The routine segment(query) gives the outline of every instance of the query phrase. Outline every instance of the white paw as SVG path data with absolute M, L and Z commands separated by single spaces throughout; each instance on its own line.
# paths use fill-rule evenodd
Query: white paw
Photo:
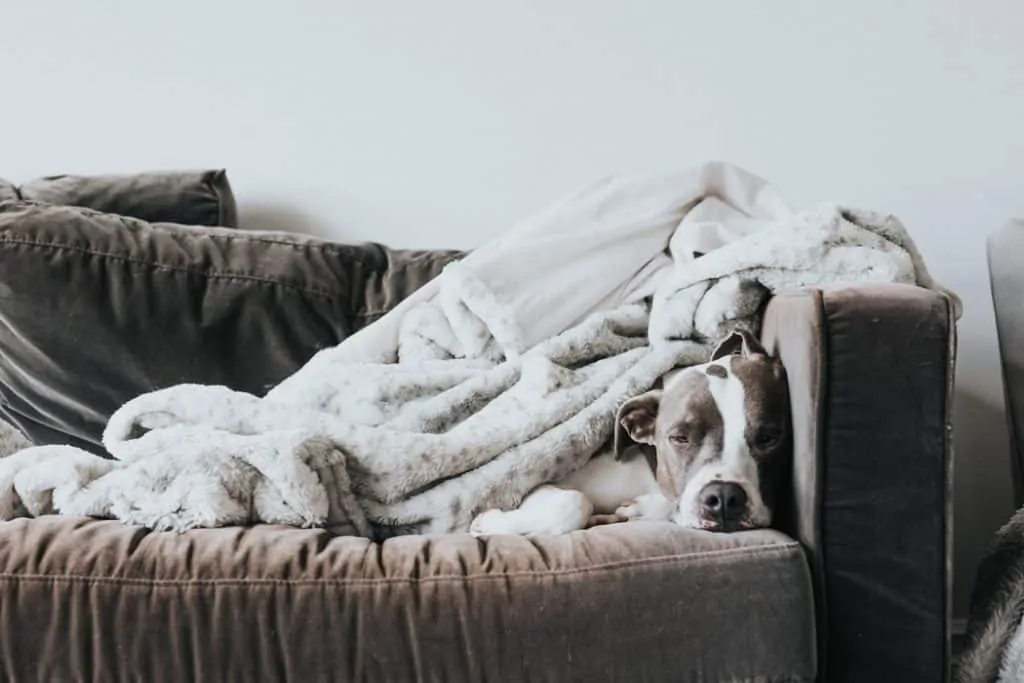
M 498 509 L 490 509 L 479 514 L 474 518 L 470 526 L 469 533 L 474 536 L 493 535 L 507 533 L 506 513 Z
M 640 516 L 640 507 L 636 501 L 629 501 L 628 503 L 624 503 L 616 508 L 615 509 L 615 514 L 621 517 L 625 517 L 628 519 L 635 519 Z
M 616 509 L 614 514 L 629 520 L 639 519 L 642 515 L 642 511 L 640 505 L 635 501 L 629 501 L 620 506 Z
M 631 521 L 638 520 L 666 521 L 672 518 L 675 507 L 673 503 L 660 494 L 646 494 L 625 503 L 616 509 L 615 513 Z

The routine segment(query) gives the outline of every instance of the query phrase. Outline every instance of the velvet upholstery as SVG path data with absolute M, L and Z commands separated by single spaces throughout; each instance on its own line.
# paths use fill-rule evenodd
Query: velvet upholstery
M 688 681 L 942 681 L 948 664 L 950 399 L 955 356 L 955 332 L 945 296 L 913 287 L 892 285 L 778 293 L 765 311 L 763 342 L 786 363 L 791 393 L 793 437 L 791 493 L 770 531 L 719 536 L 648 523 L 599 528 L 555 538 L 398 537 L 379 543 L 312 530 L 264 526 L 158 534 L 108 521 L 53 517 L 0 523 L 0 680 L 203 680 Z M 73 443 L 100 452 L 99 435 L 107 417 L 122 402 L 142 392 L 182 382 L 217 383 L 260 395 L 315 353 L 374 321 L 462 253 L 392 249 L 380 244 L 343 245 L 296 235 L 197 227 L 128 217 L 49 201 L 23 201 L 16 186 L 0 184 L 0 266 L 0 413 L 40 443 Z
M 17 188 L 18 198 L 58 205 L 78 206 L 154 222 L 172 222 L 187 225 L 238 227 L 236 200 L 225 170 L 155 172 L 124 175 L 57 175 L 28 181 Z
M 780 518 L 778 524 L 806 547 L 815 584 L 822 672 L 828 681 L 944 680 L 949 664 L 951 565 L 951 393 L 956 348 L 951 303 L 945 296 L 907 285 L 869 285 L 824 292 L 813 290 L 780 293 L 769 303 L 764 326 L 765 347 L 782 357 L 789 376 L 794 428 L 794 468 L 791 506 Z
M 193 382 L 223 385 L 260 395 L 297 369 L 318 350 L 336 343 L 379 317 L 461 254 L 455 251 L 393 250 L 378 244 L 340 245 L 294 235 L 153 223 L 82 208 L 20 201 L 0 204 L 0 346 L 6 357 L 0 365 L 0 412 L 38 443 L 71 443 L 99 453 L 101 432 L 110 414 L 130 397 L 175 384 Z
M 355 537 L 331 537 L 327 532 L 265 526 L 192 531 L 176 535 L 75 518 L 43 518 L 0 524 L 0 634 L 0 675 L 5 681 L 74 680 L 115 681 L 414 681 L 813 681 L 815 667 L 813 601 L 806 563 L 799 545 L 781 533 L 767 531 L 722 535 L 651 523 L 599 528 L 559 537 L 526 538 L 501 536 L 479 541 L 467 535 L 397 537 L 378 544 Z

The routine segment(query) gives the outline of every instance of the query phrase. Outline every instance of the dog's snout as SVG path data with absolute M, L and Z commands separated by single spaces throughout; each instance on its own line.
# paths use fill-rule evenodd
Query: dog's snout
M 713 482 L 705 486 L 701 491 L 699 499 L 703 515 L 710 519 L 723 524 L 736 521 L 744 516 L 748 503 L 748 497 L 743 487 L 737 483 L 727 482 Z

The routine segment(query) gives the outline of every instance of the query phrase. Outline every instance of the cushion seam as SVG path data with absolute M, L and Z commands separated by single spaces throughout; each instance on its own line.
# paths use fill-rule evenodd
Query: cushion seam
M 360 253 L 358 247 L 343 245 L 333 245 L 328 242 L 296 242 L 285 240 L 276 240 L 264 237 L 259 237 L 248 234 L 238 234 L 234 235 L 205 233 L 205 236 L 213 240 L 221 240 L 227 242 L 236 242 L 241 241 L 287 247 L 297 250 L 309 248 L 334 255 L 344 254 L 353 258 L 363 264 L 370 262 L 368 257 Z M 166 227 L 158 223 L 148 223 L 149 228 L 153 230 L 168 233 L 176 233 L 175 229 Z M 227 226 L 193 226 L 196 227 L 219 228 L 232 229 Z
M 791 554 L 796 549 L 801 557 L 803 552 L 799 543 L 792 542 L 768 547 L 744 547 L 694 553 L 670 555 L 608 563 L 593 566 L 550 570 L 516 571 L 473 575 L 449 574 L 422 577 L 336 578 L 328 577 L 308 579 L 253 578 L 173 579 L 103 576 L 83 574 L 54 575 L 29 573 L 5 572 L 0 573 L 0 581 L 57 582 L 67 583 L 84 582 L 101 584 L 168 585 L 313 585 L 330 584 L 373 585 L 403 583 L 433 583 L 505 580 L 512 578 L 532 578 L 557 577 L 634 568 L 662 564 L 680 564 L 695 558 L 708 558 L 735 555 L 762 557 Z
M 321 298 L 337 302 L 346 297 L 344 293 L 306 287 L 284 280 L 245 273 L 238 273 L 227 271 L 203 270 L 154 262 L 79 246 L 60 243 L 51 243 L 21 238 L 0 237 L 0 244 L 22 245 L 39 249 L 67 250 L 122 262 L 143 266 L 154 270 L 185 273 L 214 279 L 254 281 L 290 289 Z

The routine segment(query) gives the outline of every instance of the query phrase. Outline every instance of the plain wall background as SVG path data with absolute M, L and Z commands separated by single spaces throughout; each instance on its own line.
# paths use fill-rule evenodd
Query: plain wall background
M 611 173 L 689 166 L 711 158 L 736 162 L 774 182 L 796 206 L 830 200 L 892 212 L 908 224 L 936 277 L 963 295 L 956 415 L 956 612 L 962 617 L 976 561 L 992 533 L 1013 511 L 994 327 L 984 251 L 984 235 L 1024 207 L 1024 7 L 1012 0 L 862 0 L 856 3 L 581 0 L 496 3 L 451 0 L 378 2 L 318 1 L 135 2 L 8 2 L 0 15 L 0 61 L 5 67 L 0 97 L 0 175 L 16 181 L 47 174 L 117 172 L 188 167 L 226 167 L 239 198 L 242 220 L 249 227 L 293 229 L 341 240 L 378 240 L 397 246 L 473 247 L 570 190 Z

